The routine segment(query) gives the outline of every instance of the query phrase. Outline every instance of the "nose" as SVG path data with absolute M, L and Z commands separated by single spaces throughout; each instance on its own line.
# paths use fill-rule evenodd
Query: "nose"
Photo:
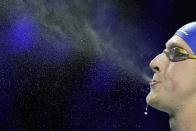
M 150 63 L 149 65 L 150 67 L 153 71 L 153 72 L 158 73 L 156 72 L 161 72 L 163 70 L 164 62 L 164 57 L 163 59 L 164 55 L 162 52 L 161 54 L 157 55 Z

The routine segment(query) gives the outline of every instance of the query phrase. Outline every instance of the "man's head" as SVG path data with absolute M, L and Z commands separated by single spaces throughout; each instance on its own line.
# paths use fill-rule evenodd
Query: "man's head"
M 169 39 L 166 44 L 166 49 L 160 54 L 155 57 L 150 63 L 150 68 L 154 71 L 153 82 L 151 82 L 151 90 L 146 99 L 149 104 L 154 107 L 162 111 L 170 113 L 174 112 L 178 110 L 185 105 L 194 98 L 196 101 L 196 56 L 187 54 L 194 54 L 196 51 L 196 22 L 194 22 L 186 25 L 179 29 L 172 38 Z

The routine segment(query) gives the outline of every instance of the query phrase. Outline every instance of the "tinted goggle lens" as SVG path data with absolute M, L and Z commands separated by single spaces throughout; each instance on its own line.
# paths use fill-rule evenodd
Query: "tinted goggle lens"
M 166 54 L 170 61 L 171 61 L 175 62 L 184 60 L 188 59 L 188 52 L 187 54 L 186 50 L 183 49 L 178 47 L 174 47 L 176 48 L 173 48 L 168 51 L 164 51 L 165 54 L 166 52 Z

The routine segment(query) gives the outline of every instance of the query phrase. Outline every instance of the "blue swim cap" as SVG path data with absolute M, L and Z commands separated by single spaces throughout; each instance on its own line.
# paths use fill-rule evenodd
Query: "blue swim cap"
M 190 47 L 195 54 L 196 52 L 196 22 L 193 22 L 189 23 L 183 26 L 179 29 L 176 31 L 175 35 L 176 35 L 182 38 Z

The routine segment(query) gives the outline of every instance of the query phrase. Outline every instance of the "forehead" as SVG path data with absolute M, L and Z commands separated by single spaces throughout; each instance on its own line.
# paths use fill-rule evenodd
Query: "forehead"
M 174 46 L 185 47 L 187 45 L 181 38 L 177 36 L 175 36 L 171 37 L 166 43 L 165 46 L 168 47 Z
M 181 38 L 179 36 L 175 35 L 167 41 L 165 45 L 166 47 L 167 48 L 174 47 L 178 46 L 176 47 L 180 47 L 186 49 L 187 51 L 192 53 L 192 51 L 188 44 Z

